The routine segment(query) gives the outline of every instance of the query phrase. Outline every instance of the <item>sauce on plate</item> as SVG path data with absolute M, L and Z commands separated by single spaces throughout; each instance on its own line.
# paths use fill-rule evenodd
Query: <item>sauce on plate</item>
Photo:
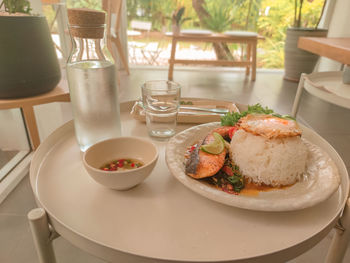
M 248 182 L 247 183 L 246 181 L 245 186 L 241 191 L 240 194 L 248 196 L 258 196 L 260 192 L 266 192 L 276 190 L 283 190 L 293 185 L 289 185 L 276 187 L 265 185 L 264 184 L 260 185 Z
M 144 165 L 144 163 L 139 160 L 131 158 L 123 158 L 125 159 L 120 159 L 111 161 L 101 166 L 100 169 L 106 171 L 122 171 L 134 169 L 138 168 Z

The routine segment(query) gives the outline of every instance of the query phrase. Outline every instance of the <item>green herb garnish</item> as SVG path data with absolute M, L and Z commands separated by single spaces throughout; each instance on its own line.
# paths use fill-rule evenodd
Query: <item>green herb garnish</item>
M 232 185 L 234 193 L 239 193 L 245 186 L 244 178 L 243 177 L 239 170 L 239 166 L 235 165 L 227 158 L 225 161 L 224 166 L 230 167 L 228 168 L 232 170 L 232 175 L 231 172 L 229 176 L 225 171 L 221 170 L 216 174 L 212 177 L 209 177 L 201 179 L 202 180 L 207 182 L 220 188 L 226 188 L 227 184 L 228 184 Z
M 277 113 L 267 107 L 262 107 L 260 103 L 256 103 L 258 104 L 248 106 L 248 110 L 241 113 L 234 112 L 225 114 L 225 115 L 221 117 L 221 125 L 224 126 L 233 126 L 238 122 L 240 118 L 244 117 L 249 114 L 270 114 L 273 116 L 289 120 L 295 120 L 294 118 L 288 115 L 281 115 Z
M 230 183 L 232 185 L 235 192 L 238 193 L 245 187 L 244 179 L 240 171 L 239 172 L 239 168 L 237 165 L 233 165 L 232 162 L 231 162 L 227 160 L 225 163 L 225 165 L 230 167 L 231 168 L 233 172 L 233 176 L 229 176 L 226 178 L 229 184 Z

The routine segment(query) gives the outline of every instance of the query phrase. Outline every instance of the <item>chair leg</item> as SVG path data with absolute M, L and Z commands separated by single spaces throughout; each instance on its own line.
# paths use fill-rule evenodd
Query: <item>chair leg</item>
M 342 262 L 348 246 L 350 239 L 350 199 L 349 197 L 346 204 L 344 209 L 343 214 L 339 220 L 339 225 L 341 226 L 337 228 L 326 257 L 325 263 L 340 263 Z
M 125 54 L 121 43 L 119 38 L 117 36 L 116 38 L 112 38 L 112 40 L 115 44 L 120 58 L 128 75 L 130 74 L 128 64 L 128 62 L 125 56 Z
M 252 47 L 252 67 L 251 80 L 254 81 L 256 80 L 256 57 L 257 45 L 257 41 L 256 41 L 252 44 L 251 49 Z
M 33 150 L 36 150 L 37 148 L 40 144 L 40 139 L 37 124 L 34 111 L 33 106 L 29 105 L 30 106 L 24 106 L 21 108 L 25 122 L 29 135 L 31 146 Z
M 301 98 L 302 92 L 304 86 L 305 76 L 307 74 L 303 73 L 302 72 L 300 79 L 296 95 L 294 101 L 293 105 L 292 110 L 291 116 L 295 118 L 299 107 L 299 103 Z
M 141 52 L 143 56 L 143 57 L 147 64 L 152 65 L 152 57 L 151 59 L 150 54 L 145 52 L 146 51 L 142 49 Z
M 250 62 L 251 63 L 251 45 L 249 42 L 247 45 L 247 50 L 246 52 L 247 56 L 246 60 Z M 250 65 L 246 67 L 246 75 L 248 76 L 250 73 L 250 67 L 253 65 L 251 64 Z

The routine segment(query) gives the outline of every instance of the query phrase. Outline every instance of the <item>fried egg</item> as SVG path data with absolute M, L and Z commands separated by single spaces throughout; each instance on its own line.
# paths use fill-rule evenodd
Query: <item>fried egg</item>
M 242 129 L 249 133 L 262 136 L 269 139 L 274 138 L 282 138 L 298 136 L 302 135 L 302 131 L 297 122 L 291 119 L 286 119 L 277 117 L 272 115 L 258 114 L 250 114 L 242 118 L 241 118 L 238 124 L 240 129 Z

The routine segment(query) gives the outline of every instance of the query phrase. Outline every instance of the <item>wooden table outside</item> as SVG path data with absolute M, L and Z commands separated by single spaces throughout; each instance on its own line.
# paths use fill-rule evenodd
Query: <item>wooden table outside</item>
M 312 37 L 300 37 L 298 43 L 299 48 L 310 52 L 322 56 L 335 60 L 343 64 L 350 65 L 350 38 L 334 38 Z
M 49 92 L 39 95 L 31 97 L 11 99 L 0 99 L 0 110 L 5 109 L 20 108 L 23 114 L 24 119 L 25 123 L 29 136 L 31 146 L 34 151 L 39 145 L 40 141 L 39 134 L 36 121 L 33 107 L 36 105 L 44 104 L 52 102 L 69 102 L 70 100 L 69 90 L 66 81 L 66 79 L 62 78 L 59 84 L 54 89 Z
M 251 79 L 253 82 L 256 78 L 256 55 L 257 43 L 258 39 L 264 39 L 257 34 L 247 35 L 240 35 L 218 34 L 185 34 L 181 33 L 177 35 L 169 34 L 172 39 L 172 43 L 171 56 L 169 60 L 169 64 L 168 79 L 173 81 L 173 76 L 174 64 L 193 64 L 197 65 L 202 64 L 206 65 L 221 66 L 242 67 L 246 67 L 246 75 L 249 75 L 251 68 Z M 226 43 L 236 43 L 247 44 L 247 56 L 245 60 L 238 61 L 218 60 L 195 60 L 190 58 L 185 60 L 181 59 L 175 59 L 177 42 L 191 42 Z

